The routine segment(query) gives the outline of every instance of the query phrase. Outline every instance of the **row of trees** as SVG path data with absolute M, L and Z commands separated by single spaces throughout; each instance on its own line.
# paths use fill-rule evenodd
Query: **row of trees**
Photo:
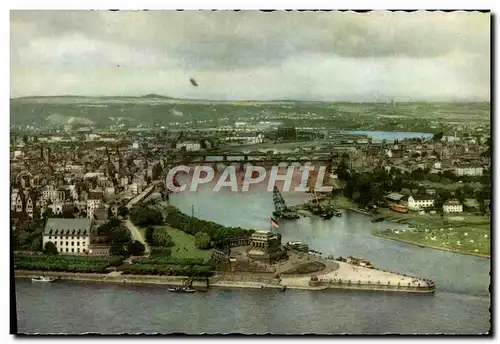
M 129 230 L 125 227 L 120 219 L 114 218 L 97 228 L 97 235 L 100 239 L 100 243 L 111 245 L 110 254 L 118 256 L 126 256 L 129 251 L 129 246 L 132 242 L 132 238 Z
M 238 227 L 227 227 L 211 221 L 202 220 L 182 213 L 177 208 L 170 206 L 168 209 L 168 214 L 165 219 L 166 223 L 173 227 L 181 230 L 188 234 L 195 235 L 195 243 L 197 247 L 201 248 L 222 247 L 231 238 L 247 236 L 254 232 L 254 230 L 249 230 Z
M 215 267 L 212 261 L 199 258 L 178 258 L 156 257 L 150 257 L 146 258 L 141 258 L 134 260 L 134 264 L 126 268 L 123 273 L 134 274 L 163 275 L 186 276 L 203 276 L 207 277 L 212 275 Z
M 133 265 L 127 266 L 122 270 L 124 274 L 151 275 L 183 276 L 204 277 L 209 277 L 213 275 L 213 268 L 209 266 L 204 266 L 192 265 L 188 266 L 178 265 L 148 265 L 138 264 L 134 263 Z
M 148 244 L 152 246 L 164 248 L 173 246 L 174 243 L 171 237 L 167 232 L 166 228 L 150 226 L 146 228 L 145 239 Z
M 100 257 L 78 256 L 59 256 L 49 255 L 45 256 L 35 255 L 15 255 L 14 260 L 14 268 L 17 269 L 28 270 L 51 271 L 80 272 L 87 272 L 100 273 L 104 272 L 108 267 L 120 264 L 123 258 L 119 257 Z
M 143 227 L 159 225 L 163 224 L 163 215 L 159 210 L 151 208 L 147 206 L 141 205 L 135 205 L 130 211 L 129 215 L 131 220 L 136 226 Z

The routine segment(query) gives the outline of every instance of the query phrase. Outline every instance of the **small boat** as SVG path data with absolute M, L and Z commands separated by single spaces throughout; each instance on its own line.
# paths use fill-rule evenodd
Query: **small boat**
M 52 277 L 42 276 L 32 277 L 32 282 L 52 282 L 56 280 L 56 278 Z
M 192 293 L 196 292 L 196 290 L 190 287 L 176 287 L 172 288 L 168 288 L 168 292 L 186 293 Z
M 321 214 L 321 217 L 324 219 L 331 219 L 334 215 L 334 213 L 332 212 L 325 212 Z

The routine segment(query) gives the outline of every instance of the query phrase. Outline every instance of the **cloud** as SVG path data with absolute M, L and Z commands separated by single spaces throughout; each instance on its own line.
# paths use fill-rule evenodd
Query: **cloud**
M 454 96 L 450 90 L 458 92 L 455 97 L 489 99 L 490 14 L 468 12 L 443 13 L 439 12 L 374 12 L 363 14 L 348 12 L 294 12 L 222 11 L 214 12 L 186 11 L 182 12 L 168 11 L 12 11 L 11 16 L 11 55 L 12 95 L 20 95 L 40 90 L 27 74 L 42 75 L 51 72 L 52 85 L 45 88 L 45 92 L 59 92 L 65 89 L 57 84 L 68 83 L 72 75 L 84 76 L 85 85 L 72 85 L 73 93 L 93 90 L 111 94 L 118 92 L 147 93 L 165 92 L 169 95 L 192 96 L 194 92 L 186 85 L 187 77 L 194 76 L 210 89 L 199 87 L 194 97 L 242 98 L 297 97 L 334 99 L 352 94 L 352 100 L 399 94 L 407 98 L 416 95 L 429 99 Z

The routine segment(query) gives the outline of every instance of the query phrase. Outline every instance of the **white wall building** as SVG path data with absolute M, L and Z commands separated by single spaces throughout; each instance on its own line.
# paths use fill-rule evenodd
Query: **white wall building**
M 95 208 L 96 209 L 102 204 L 102 200 L 100 199 L 87 199 L 87 218 L 91 219 L 93 216 Z
M 18 189 L 14 189 L 12 190 L 11 201 L 11 211 L 17 210 L 16 209 L 17 200 L 19 192 Z M 22 206 L 22 203 L 21 204 Z
M 196 142 L 184 142 L 180 143 L 177 143 L 176 145 L 176 149 L 182 149 L 184 146 L 186 150 L 187 151 L 199 151 L 201 148 L 201 144 Z
M 417 195 L 413 196 L 409 196 L 408 199 L 408 208 L 411 210 L 420 210 L 431 207 L 434 205 L 434 199 L 426 195 Z
M 130 183 L 132 184 L 128 185 L 128 189 L 130 193 L 130 194 L 135 195 L 139 194 L 138 193 L 138 187 L 137 183 Z
M 447 200 L 443 205 L 443 212 L 446 213 L 462 213 L 463 211 L 463 205 L 457 200 Z
M 53 185 L 47 185 L 43 191 L 42 192 L 42 198 L 48 201 L 49 200 L 55 203 L 58 202 L 62 202 L 65 200 L 66 194 L 64 190 L 60 190 L 56 189 Z
M 43 235 L 43 248 L 48 241 L 55 244 L 59 253 L 62 254 L 74 255 L 83 254 L 87 251 L 90 243 L 90 239 L 91 219 L 69 219 L 49 218 L 46 223 Z
M 460 176 L 482 176 L 483 174 L 483 167 L 479 166 L 459 166 L 455 167 L 455 175 Z
M 57 215 L 62 214 L 63 210 L 63 203 L 59 202 L 55 202 L 47 206 L 47 208 L 51 209 L 54 215 Z
M 262 133 L 252 132 L 234 132 L 224 139 L 228 142 L 236 142 L 244 144 L 255 144 L 262 143 L 264 139 L 264 135 Z

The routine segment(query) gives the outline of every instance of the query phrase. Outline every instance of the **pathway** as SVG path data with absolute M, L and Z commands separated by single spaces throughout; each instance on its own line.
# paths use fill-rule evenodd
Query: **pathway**
M 131 219 L 127 219 L 125 222 L 126 227 L 128 228 L 131 233 L 133 240 L 139 241 L 140 242 L 144 245 L 145 249 L 145 255 L 150 253 L 150 250 L 149 246 L 146 242 L 138 228 L 129 220 Z
M 146 242 L 138 228 L 130 221 L 129 217 L 125 222 L 126 227 L 128 228 L 132 236 L 133 240 L 137 240 L 143 244 L 145 248 L 145 255 L 149 254 L 150 250 L 149 246 Z M 155 188 L 159 181 L 155 181 L 141 193 L 129 201 L 126 208 L 132 208 L 132 206 L 140 201 L 145 197 Z

